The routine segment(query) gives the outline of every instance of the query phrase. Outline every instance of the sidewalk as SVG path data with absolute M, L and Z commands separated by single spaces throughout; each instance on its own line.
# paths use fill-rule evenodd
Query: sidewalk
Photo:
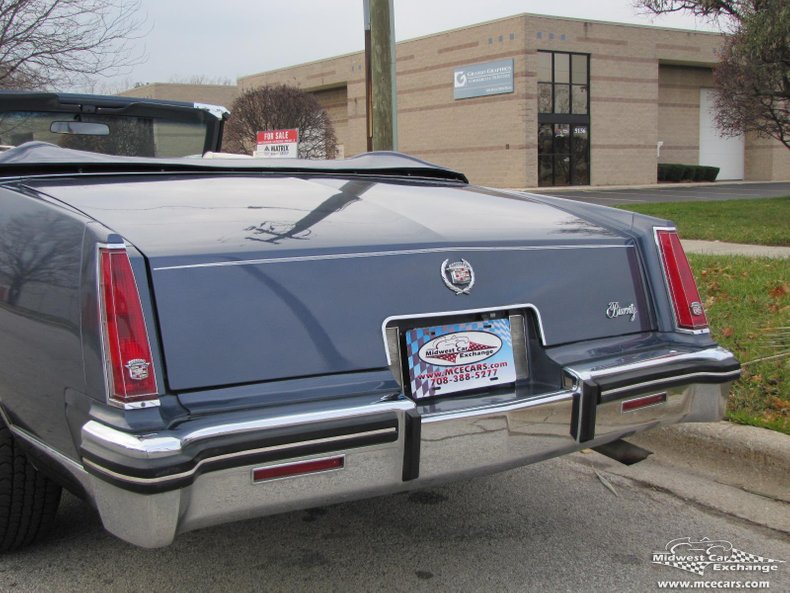
M 760 185 L 768 187 L 774 186 L 783 187 L 789 182 L 785 180 L 773 181 L 751 181 L 728 180 L 724 181 L 707 182 L 661 183 L 638 184 L 616 185 L 589 185 L 567 186 L 535 186 L 523 188 L 516 188 L 515 191 L 543 193 L 581 191 L 637 190 L 674 189 L 703 188 L 707 187 L 752 186 Z
M 722 182 L 694 184 L 654 184 L 638 186 L 590 186 L 525 188 L 528 193 L 540 194 L 609 206 L 638 203 L 679 202 L 690 202 L 768 198 L 777 198 L 790 196 L 790 180 L 779 182 Z
M 685 239 L 681 241 L 684 249 L 688 253 L 715 255 L 740 255 L 754 257 L 783 258 L 790 258 L 790 247 L 737 244 L 717 241 L 709 241 Z

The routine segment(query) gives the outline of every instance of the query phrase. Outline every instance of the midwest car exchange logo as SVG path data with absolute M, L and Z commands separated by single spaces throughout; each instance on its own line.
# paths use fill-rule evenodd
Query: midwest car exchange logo
M 673 539 L 667 543 L 664 550 L 652 554 L 652 563 L 676 568 L 702 576 L 708 568 L 717 572 L 756 572 L 766 574 L 777 571 L 780 565 L 786 561 L 768 558 L 753 554 L 734 548 L 730 542 L 725 540 L 712 540 L 706 537 L 694 542 L 688 537 Z

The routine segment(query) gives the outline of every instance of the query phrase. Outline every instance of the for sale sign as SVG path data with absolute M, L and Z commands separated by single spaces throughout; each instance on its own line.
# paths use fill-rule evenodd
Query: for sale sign
M 299 129 L 283 129 L 281 130 L 269 130 L 257 132 L 257 148 L 255 152 L 255 157 L 272 158 L 298 158 L 298 147 Z

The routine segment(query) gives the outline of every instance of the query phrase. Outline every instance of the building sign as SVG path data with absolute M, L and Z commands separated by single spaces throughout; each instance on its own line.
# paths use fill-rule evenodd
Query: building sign
M 298 158 L 298 147 L 299 129 L 284 129 L 282 130 L 270 130 L 257 132 L 257 148 L 254 156 L 266 158 Z
M 458 67 L 454 72 L 454 100 L 514 92 L 514 59 L 506 59 Z

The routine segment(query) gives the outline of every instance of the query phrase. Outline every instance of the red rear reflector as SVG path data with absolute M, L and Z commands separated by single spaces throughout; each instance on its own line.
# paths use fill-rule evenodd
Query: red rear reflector
M 256 469 L 253 470 L 253 481 L 258 482 L 280 478 L 339 469 L 344 468 L 344 456 L 334 457 L 300 462 Z
M 667 393 L 660 393 L 627 400 L 622 402 L 621 407 L 621 412 L 628 412 L 650 406 L 661 404 L 667 401 Z
M 708 324 L 694 277 L 676 231 L 672 230 L 657 230 L 656 234 L 665 273 L 678 327 L 692 330 L 707 328 Z
M 110 396 L 111 401 L 124 404 L 156 399 L 158 391 L 156 383 L 149 341 L 138 290 L 125 248 L 100 248 L 100 272 L 99 276 L 102 313 Z

